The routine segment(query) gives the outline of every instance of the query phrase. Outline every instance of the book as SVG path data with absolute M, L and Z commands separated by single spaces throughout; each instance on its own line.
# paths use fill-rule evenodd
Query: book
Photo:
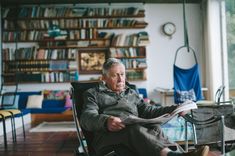
M 165 123 L 180 113 L 180 112 L 187 111 L 194 109 L 197 109 L 197 104 L 194 102 L 190 100 L 187 100 L 176 108 L 172 113 L 167 113 L 155 118 L 148 119 L 142 118 L 132 115 L 130 115 L 122 119 L 122 121 L 125 125 L 136 124 L 143 124 L 141 125 L 148 124 L 161 124 Z

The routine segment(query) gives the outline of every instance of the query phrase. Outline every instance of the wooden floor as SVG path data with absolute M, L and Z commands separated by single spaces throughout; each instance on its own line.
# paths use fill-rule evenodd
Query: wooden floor
M 22 128 L 18 129 L 17 130 L 17 143 L 13 143 L 11 133 L 8 133 L 8 146 L 7 151 L 4 147 L 3 141 L 3 137 L 0 137 L 0 156 L 71 156 L 75 155 L 74 152 L 78 144 L 78 141 L 76 132 L 39 132 L 41 133 L 36 132 L 30 133 L 29 130 L 32 126 L 28 125 L 26 127 L 26 136 L 25 141 L 22 132 Z
M 8 133 L 8 147 L 7 151 L 4 147 L 3 142 L 3 137 L 0 137 L 0 156 L 71 156 L 75 155 L 75 150 L 78 144 L 78 141 L 76 132 L 36 132 L 30 133 L 29 130 L 31 127 L 31 125 L 27 125 L 26 128 L 26 136 L 25 141 L 22 132 L 22 128 L 17 129 L 17 143 L 13 143 L 11 133 Z M 210 156 L 220 156 L 220 153 L 216 151 L 212 151 L 207 155 Z M 235 156 L 233 155 L 228 155 L 231 156 Z

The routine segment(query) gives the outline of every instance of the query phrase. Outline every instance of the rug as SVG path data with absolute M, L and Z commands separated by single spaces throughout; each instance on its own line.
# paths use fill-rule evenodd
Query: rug
M 40 124 L 35 127 L 30 129 L 29 132 L 61 132 L 72 131 L 76 131 L 76 127 L 74 122 L 69 122 L 66 121 L 62 122 L 44 122 Z

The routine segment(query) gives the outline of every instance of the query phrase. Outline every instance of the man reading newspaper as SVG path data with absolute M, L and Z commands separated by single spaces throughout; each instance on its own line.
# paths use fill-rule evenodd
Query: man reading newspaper
M 179 145 L 168 140 L 168 139 L 163 133 L 159 125 L 160 124 L 152 124 L 151 126 L 137 123 L 132 124 L 130 123 L 125 123 L 125 119 L 131 116 L 147 119 L 156 118 L 164 115 L 169 118 L 177 114 L 184 115 L 186 109 L 180 106 L 156 107 L 152 105 L 145 103 L 143 99 L 139 97 L 135 90 L 132 89 L 127 86 L 125 81 L 126 77 L 125 70 L 125 66 L 118 60 L 114 58 L 110 58 L 103 64 L 103 82 L 96 87 L 90 89 L 84 93 L 84 108 L 83 108 L 80 120 L 81 126 L 85 129 L 94 133 L 94 140 L 93 145 L 97 153 L 106 147 L 117 145 L 123 145 L 131 151 L 135 153 L 136 156 L 207 156 L 209 150 L 209 146 L 203 146 L 195 150 L 186 153 L 179 151 L 180 147 Z

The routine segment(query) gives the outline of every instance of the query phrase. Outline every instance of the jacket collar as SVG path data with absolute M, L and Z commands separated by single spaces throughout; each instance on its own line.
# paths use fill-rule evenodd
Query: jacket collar
M 113 92 L 114 93 L 112 90 L 107 87 L 104 81 L 102 81 L 101 83 L 100 81 L 98 88 L 99 86 L 98 90 L 99 88 L 99 91 L 106 92 Z M 125 84 L 125 88 L 124 92 L 129 90 L 130 88 L 126 85 Z

